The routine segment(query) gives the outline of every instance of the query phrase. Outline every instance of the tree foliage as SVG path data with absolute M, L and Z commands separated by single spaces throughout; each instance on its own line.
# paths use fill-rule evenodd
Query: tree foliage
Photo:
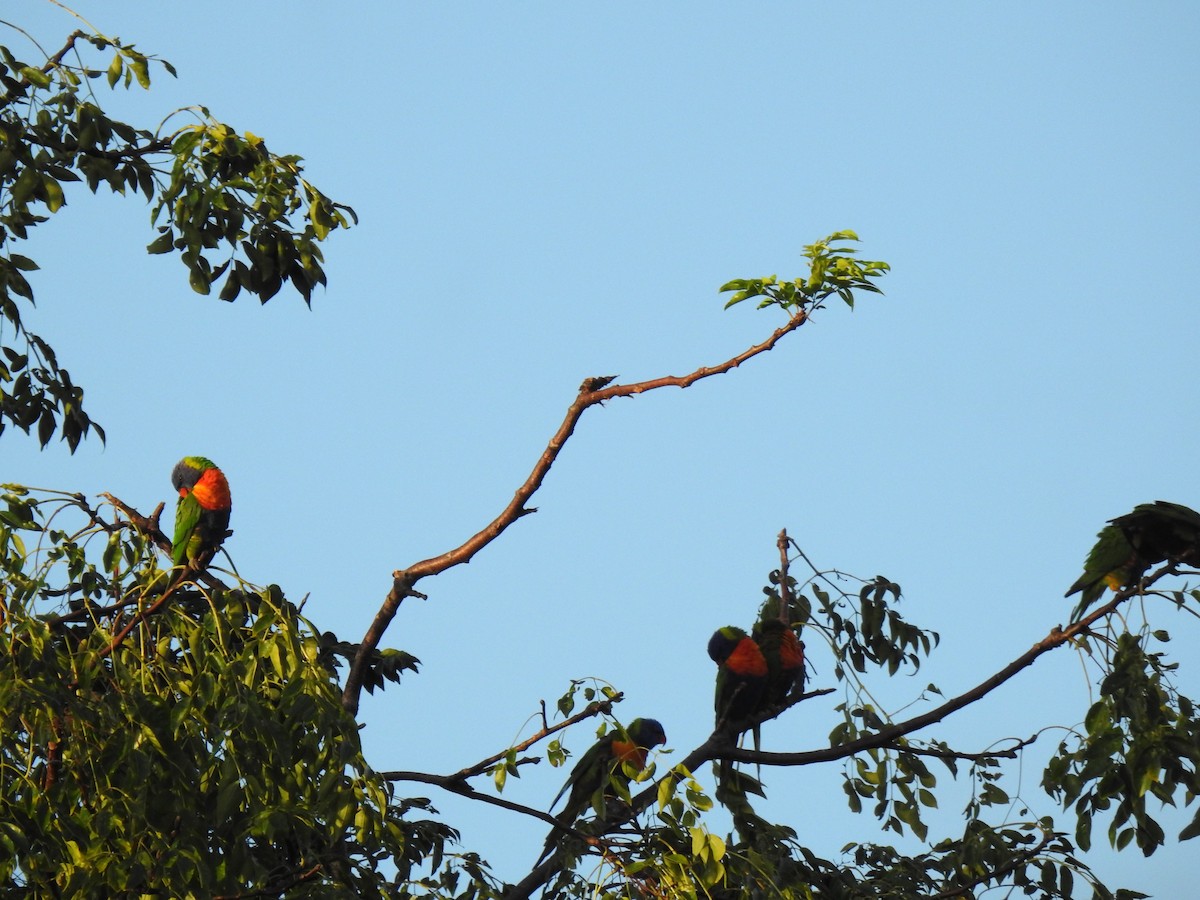
M 178 253 L 193 289 L 205 295 L 220 282 L 219 298 L 231 301 L 244 289 L 265 303 L 289 282 L 308 303 L 315 287 L 326 283 L 319 243 L 354 219 L 352 210 L 329 199 L 303 177 L 300 156 L 273 154 L 258 135 L 234 131 L 201 106 L 172 113 L 153 131 L 113 119 L 101 108 L 95 90 L 120 86 L 149 89 L 155 68 L 175 75 L 174 67 L 118 40 L 77 29 L 54 55 L 31 63 L 0 46 L 0 288 L 0 434 L 10 425 L 37 436 L 43 447 L 59 432 L 73 452 L 92 429 L 103 439 L 104 431 L 83 407 L 83 391 L 60 363 L 50 343 L 29 329 L 26 318 L 35 296 L 28 274 L 38 269 L 36 262 L 14 248 L 67 204 L 67 185 L 82 181 L 92 193 L 140 194 L 153 203 L 152 219 L 159 234 L 147 247 L 151 253 Z
M 897 711 L 883 708 L 872 690 L 881 680 L 916 673 L 939 645 L 938 633 L 907 618 L 901 587 L 884 576 L 863 578 L 813 564 L 783 531 L 762 593 L 824 665 L 821 681 L 759 705 L 736 729 L 721 727 L 675 762 L 611 770 L 580 819 L 571 823 L 512 799 L 521 769 L 543 758 L 558 767 L 586 751 L 566 735 L 616 727 L 622 695 L 614 686 L 576 683 L 520 742 L 489 744 L 479 760 L 447 774 L 384 769 L 366 760 L 359 738 L 360 691 L 394 690 L 419 662 L 404 651 L 380 647 L 389 625 L 419 583 L 470 560 L 533 510 L 529 503 L 586 412 L 615 397 L 695 384 L 765 355 L 836 297 L 853 308 L 857 292 L 876 293 L 887 263 L 857 260 L 854 232 L 841 230 L 804 248 L 809 270 L 792 279 L 742 277 L 723 285 L 728 307 L 752 298 L 786 317 L 762 342 L 689 374 L 620 384 L 610 375 L 588 378 L 511 502 L 464 544 L 395 572 L 379 611 L 358 641 L 320 631 L 275 585 L 260 586 L 193 564 L 173 568 L 157 510 L 146 515 L 119 500 L 4 486 L 0 509 L 0 718 L 0 888 L 40 895 L 524 897 L 547 887 L 553 896 L 657 898 L 789 898 L 974 897 L 1001 887 L 1006 896 L 1132 898 L 1141 894 L 1102 884 L 1076 851 L 1090 849 L 1096 824 L 1118 850 L 1133 844 L 1149 856 L 1169 838 L 1156 817 L 1160 804 L 1190 804 L 1200 792 L 1200 726 L 1196 704 L 1175 686 L 1166 632 L 1124 616 L 1135 598 L 1200 609 L 1200 591 L 1177 581 L 1200 548 L 1190 546 L 1116 589 L 1065 628 L 1052 624 L 1042 640 L 969 689 L 947 699 L 932 683 Z M 172 69 L 122 42 L 78 31 L 54 54 L 33 65 L 0 48 L 0 315 L 3 319 L 0 420 L 47 442 L 58 430 L 73 450 L 96 426 L 49 344 L 25 327 L 36 263 L 11 248 L 61 208 L 69 181 L 147 197 L 158 232 L 151 253 L 178 252 L 193 288 L 231 300 L 244 290 L 266 302 L 288 282 L 308 301 L 324 277 L 318 243 L 353 216 L 303 180 L 297 156 L 275 156 L 253 133 L 236 133 L 200 107 L 189 122 L 148 131 L 111 119 L 95 103 L 94 85 L 149 87 L 152 65 Z M 1041 735 L 963 748 L 932 735 L 931 730 L 1050 653 L 1074 647 L 1099 685 L 1096 700 L 1051 754 L 1036 801 L 1013 789 L 1012 768 Z M 796 823 L 768 821 L 754 806 L 768 792 L 755 766 L 776 772 L 817 765 L 841 782 L 848 806 L 904 846 L 858 841 L 833 854 Z M 426 798 L 400 791 L 417 784 L 544 821 L 554 851 L 509 883 L 460 841 Z M 834 691 L 840 694 L 828 739 L 783 752 L 746 748 L 738 736 Z M 955 779 L 970 793 L 956 826 L 934 814 Z M 729 776 L 721 792 L 710 789 L 706 769 L 717 762 Z M 742 624 L 749 632 L 757 604 L 748 600 Z M 1199 813 L 1178 837 L 1200 834 Z

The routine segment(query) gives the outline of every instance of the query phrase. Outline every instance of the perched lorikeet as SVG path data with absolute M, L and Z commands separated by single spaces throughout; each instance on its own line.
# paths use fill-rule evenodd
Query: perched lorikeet
M 1132 547 L 1151 565 L 1168 559 L 1193 565 L 1200 565 L 1200 514 L 1186 506 L 1159 500 L 1151 504 L 1139 504 L 1133 511 L 1112 520 L 1125 534 Z
M 575 765 L 562 788 L 551 804 L 552 810 L 564 793 L 568 793 L 565 807 L 555 818 L 568 827 L 575 822 L 587 808 L 611 793 L 611 779 L 615 778 L 626 784 L 628 780 L 622 770 L 624 763 L 637 770 L 645 768 L 649 749 L 666 742 L 665 730 L 658 720 L 646 718 L 635 718 L 626 728 L 609 731 L 588 749 Z M 546 839 L 547 852 L 558 840 L 558 832 L 554 831 Z
M 1102 595 L 1106 587 L 1116 590 L 1136 584 L 1150 566 L 1168 559 L 1200 566 L 1200 514 L 1185 506 L 1157 500 L 1154 504 L 1140 504 L 1131 512 L 1115 518 L 1098 533 L 1098 540 L 1086 558 L 1084 572 L 1065 594 L 1069 596 L 1082 591 L 1080 602 L 1072 613 L 1071 621 L 1079 621 L 1086 609 Z
M 752 630 L 752 637 L 759 647 L 767 666 L 767 676 L 757 709 L 764 709 L 781 703 L 794 691 L 802 691 L 805 677 L 804 644 L 796 638 L 795 630 L 780 617 L 779 610 L 780 603 L 778 597 L 771 597 L 764 605 Z M 752 731 L 754 749 L 760 749 L 760 726 L 756 724 Z
M 708 654 L 718 665 L 714 705 L 717 728 L 730 727 L 738 731 L 738 723 L 757 710 L 766 683 L 768 672 L 767 662 L 757 644 L 741 628 L 726 626 L 715 631 L 708 644 Z
M 767 664 L 767 678 L 762 698 L 762 706 L 773 706 L 781 702 L 795 690 L 802 689 L 805 677 L 804 645 L 797 637 L 791 626 L 779 613 L 780 600 L 776 597 L 771 597 L 764 603 L 758 620 L 753 627 L 752 636 L 762 652 Z
M 715 697 L 716 728 L 737 735 L 745 729 L 744 720 L 759 709 L 768 673 L 768 665 L 757 643 L 741 628 L 726 626 L 717 630 L 708 641 L 708 654 L 718 664 Z M 730 810 L 736 820 L 754 814 L 746 795 L 749 791 L 762 794 L 758 781 L 738 771 L 735 765 L 727 760 L 715 762 L 716 782 L 715 797 Z
M 225 538 L 230 520 L 231 500 L 228 483 L 220 469 L 209 459 L 198 456 L 190 456 L 182 459 L 174 468 L 171 478 L 172 484 L 179 496 L 177 507 L 172 556 L 174 565 L 189 563 L 217 549 Z

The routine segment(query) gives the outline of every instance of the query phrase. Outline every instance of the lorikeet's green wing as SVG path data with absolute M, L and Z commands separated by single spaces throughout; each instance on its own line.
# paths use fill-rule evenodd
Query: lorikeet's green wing
M 1111 587 L 1115 590 L 1134 582 L 1144 572 L 1146 567 L 1120 527 L 1110 524 L 1099 532 L 1097 542 L 1089 553 L 1085 563 L 1084 572 L 1064 595 L 1069 597 L 1077 592 L 1082 592 L 1081 599 L 1072 614 L 1071 621 L 1078 621 L 1086 609 L 1102 595 L 1106 587 Z
M 573 768 L 562 788 L 551 803 L 551 810 L 563 795 L 569 791 L 567 802 L 559 818 L 567 822 L 574 821 L 586 807 L 591 796 L 599 788 L 608 768 L 608 764 L 612 757 L 612 744 L 617 732 L 610 732 L 601 738 L 586 751 Z
M 174 538 L 172 544 L 172 558 L 175 566 L 182 565 L 189 554 L 188 549 L 200 518 L 202 511 L 202 507 L 193 494 L 180 497 L 177 505 Z
M 566 804 L 556 818 L 565 825 L 575 822 L 590 805 L 602 810 L 604 797 L 610 794 L 611 778 L 617 778 L 626 784 L 628 780 L 621 768 L 624 762 L 639 770 L 645 767 L 647 751 L 666 741 L 665 730 L 657 720 L 637 718 L 632 721 L 623 733 L 619 730 L 611 731 L 603 736 L 585 752 L 573 769 L 562 789 L 550 804 L 552 810 L 563 794 L 569 791 Z M 552 849 L 558 837 L 558 831 L 552 831 L 548 838 L 541 859 Z

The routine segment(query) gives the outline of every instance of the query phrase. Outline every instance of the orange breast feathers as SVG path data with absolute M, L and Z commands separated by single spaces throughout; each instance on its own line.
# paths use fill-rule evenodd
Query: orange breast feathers
M 203 508 L 207 510 L 224 510 L 231 508 L 231 500 L 228 482 L 221 471 L 217 468 L 210 468 L 203 473 L 192 489 L 192 494 Z M 186 489 L 180 491 L 181 495 L 186 494 Z
M 748 637 L 742 639 L 725 661 L 725 666 L 730 670 L 740 676 L 754 678 L 765 678 L 768 672 L 766 661 L 756 643 Z
M 789 670 L 804 667 L 804 644 L 795 638 L 795 633 L 789 628 L 783 634 L 780 646 L 780 659 L 782 668 Z
M 621 763 L 628 763 L 640 770 L 646 766 L 647 750 L 638 746 L 635 742 L 615 739 L 612 744 L 613 757 Z

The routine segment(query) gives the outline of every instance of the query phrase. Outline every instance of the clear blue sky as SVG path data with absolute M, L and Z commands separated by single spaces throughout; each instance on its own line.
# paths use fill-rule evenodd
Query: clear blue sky
M 491 519 L 525 477 L 585 376 L 615 374 L 630 382 L 713 364 L 762 339 L 781 319 L 746 306 L 724 313 L 716 288 L 730 278 L 802 272 L 801 246 L 840 228 L 857 229 L 865 257 L 890 261 L 886 296 L 831 308 L 765 358 L 685 391 L 660 392 L 589 411 L 534 504 L 540 507 L 465 568 L 420 585 L 430 601 L 406 603 L 385 640 L 422 658 L 423 671 L 362 707 L 374 766 L 449 772 L 499 750 L 524 732 L 540 698 L 556 699 L 571 677 L 600 676 L 627 692 L 621 714 L 660 717 L 678 758 L 710 731 L 712 667 L 703 645 L 715 626 L 751 620 L 783 526 L 819 564 L 901 582 L 908 617 L 942 632 L 942 648 L 916 678 L 876 688 L 899 705 L 932 679 L 949 695 L 978 683 L 1066 618 L 1072 603 L 1062 598 L 1103 520 L 1156 497 L 1198 506 L 1195 248 L 1200 244 L 1198 6 L 1192 3 L 932 4 L 493 4 L 167 3 L 79 1 L 76 8 L 100 29 L 174 62 L 180 79 L 159 76 L 151 93 L 100 99 L 152 126 L 174 107 L 203 103 L 221 120 L 264 136 L 272 150 L 304 155 L 310 180 L 358 211 L 362 225 L 326 245 L 330 284 L 308 311 L 295 295 L 229 305 L 192 293 L 178 260 L 143 253 L 152 236 L 144 203 L 68 193 L 69 207 L 21 251 L 42 262 L 30 326 L 51 340 L 110 436 L 73 456 L 6 433 L 0 480 L 115 494 L 145 510 L 170 497 L 169 469 L 182 454 L 204 453 L 224 467 L 234 490 L 232 554 L 245 578 L 281 584 L 320 626 L 357 639 L 389 589 L 391 571 L 456 545 Z M 1082 719 L 1091 695 L 1079 659 L 1061 650 L 938 733 L 971 748 Z M 774 812 L 826 857 L 848 840 L 886 840 L 871 818 L 845 815 L 838 770 L 766 772 Z M 440 795 L 432 799 L 505 879 L 519 878 L 539 853 L 544 827 L 498 810 Z M 1136 851 L 1088 857 L 1111 882 L 1174 898 L 1194 889 L 1194 845 L 1142 859 Z M 819 748 L 836 720 L 835 693 L 766 728 L 768 749 Z M 44 0 L 15 0 L 4 12 L 54 50 L 75 21 Z M 542 767 L 509 784 L 505 797 L 537 807 L 550 801 L 565 773 Z M 1060 736 L 1048 731 L 1025 763 L 1020 796 L 1038 815 L 1056 811 L 1039 787 L 1040 761 Z M 1154 617 L 1194 648 L 1195 623 L 1162 609 Z M 829 655 L 810 643 L 815 687 L 834 686 Z M 1179 683 L 1199 691 L 1200 654 L 1190 650 Z M 945 828 L 954 831 L 960 802 L 947 797 Z

